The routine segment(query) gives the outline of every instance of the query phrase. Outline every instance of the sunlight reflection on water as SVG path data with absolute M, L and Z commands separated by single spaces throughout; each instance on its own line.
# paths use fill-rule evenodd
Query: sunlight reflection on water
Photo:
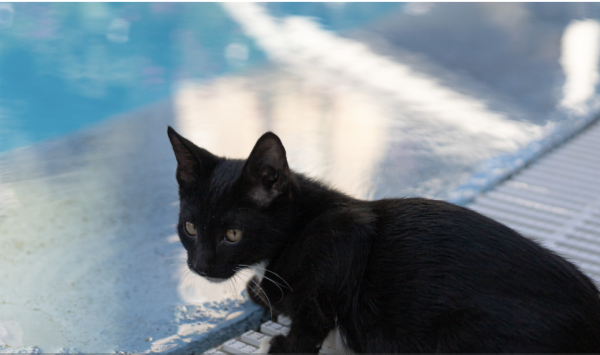
M 370 4 L 152 4 L 0 4 L 0 240 L 0 278 L 7 287 L 0 287 L 0 322 L 16 321 L 23 332 L 21 343 L 48 351 L 77 347 L 82 352 L 163 350 L 178 346 L 242 313 L 239 303 L 229 315 L 219 303 L 209 311 L 204 301 L 237 304 L 244 283 L 214 285 L 189 273 L 184 262 L 185 252 L 174 233 L 178 207 L 174 157 L 166 136 L 167 125 L 217 155 L 244 159 L 262 133 L 271 129 L 283 139 L 291 168 L 321 179 L 357 197 L 374 198 L 418 195 L 446 199 L 467 181 L 475 188 L 457 193 L 463 197 L 480 191 L 492 177 L 505 175 L 552 142 L 549 137 L 567 133 L 600 111 L 596 94 L 599 32 L 597 21 L 572 15 L 567 4 L 423 4 L 372 9 Z M 590 4 L 590 17 L 600 16 L 600 6 Z
M 598 70 L 598 65 L 600 58 L 600 23 L 595 20 L 589 19 L 584 21 L 572 21 L 565 30 L 562 39 L 562 53 L 560 61 L 566 76 L 566 80 L 563 88 L 564 96 L 560 104 L 568 109 L 581 110 L 585 110 L 585 103 L 594 96 L 599 77 Z

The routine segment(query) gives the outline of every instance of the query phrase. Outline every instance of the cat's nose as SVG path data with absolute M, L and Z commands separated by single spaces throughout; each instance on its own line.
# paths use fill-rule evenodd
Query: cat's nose
M 198 265 L 194 265 L 191 269 L 197 273 L 199 275 L 204 277 L 207 276 L 206 269 L 207 268 L 199 268 Z
M 200 252 L 198 254 L 194 264 L 194 269 L 199 275 L 203 276 L 207 276 L 207 272 L 209 268 L 208 262 L 207 261 L 207 257 L 205 253 Z

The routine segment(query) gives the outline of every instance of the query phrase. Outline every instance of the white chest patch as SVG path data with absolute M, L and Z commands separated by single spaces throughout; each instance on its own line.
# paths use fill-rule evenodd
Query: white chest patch
M 253 268 L 258 279 L 258 283 L 260 283 L 264 277 L 266 270 L 267 264 L 268 266 L 268 261 L 266 260 L 264 260 L 256 264 L 252 265 L 252 269 Z
M 353 354 L 345 345 L 342 339 L 338 326 L 329 333 L 323 342 L 321 347 L 320 354 Z M 290 318 L 280 315 L 277 319 L 277 323 L 290 327 L 292 323 Z
M 342 339 L 340 331 L 338 327 L 336 327 L 330 332 L 323 342 L 320 352 L 322 354 L 352 354 L 353 352 L 346 347 Z
M 323 342 L 321 347 L 320 354 L 353 354 L 353 352 L 346 347 L 342 339 L 342 337 L 338 327 L 335 327 L 328 335 Z M 265 260 L 253 265 L 252 266 L 259 283 L 261 282 L 265 275 L 267 265 L 269 261 Z M 288 317 L 280 315 L 277 319 L 277 323 L 290 327 L 292 322 Z M 258 353 L 267 353 L 270 347 L 269 342 L 262 342 Z

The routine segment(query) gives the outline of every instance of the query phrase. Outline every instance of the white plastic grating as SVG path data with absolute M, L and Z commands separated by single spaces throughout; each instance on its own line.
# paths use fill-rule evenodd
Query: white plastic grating
M 477 197 L 468 207 L 503 223 L 537 241 L 573 262 L 600 286 L 600 124 L 596 123 L 563 145 L 550 152 L 493 189 Z
M 204 354 L 209 355 L 228 355 L 251 354 L 257 354 L 266 353 L 269 347 L 268 344 L 273 336 L 281 334 L 286 335 L 290 329 L 291 321 L 288 317 L 278 316 L 277 322 L 269 321 L 262 324 L 259 331 L 250 330 L 238 337 L 233 338 L 218 346 L 205 351 Z M 336 327 L 325 339 L 318 354 L 348 354 L 342 342 L 339 332 Z

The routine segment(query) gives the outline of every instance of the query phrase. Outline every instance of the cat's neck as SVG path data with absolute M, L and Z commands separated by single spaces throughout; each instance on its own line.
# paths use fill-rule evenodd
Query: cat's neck
M 285 209 L 290 212 L 285 217 L 290 219 L 286 229 L 278 236 L 279 251 L 275 252 L 267 264 L 271 266 L 277 264 L 278 260 L 285 248 L 289 247 L 289 243 L 294 241 L 297 236 L 301 235 L 305 227 L 311 224 L 311 222 L 333 209 L 362 202 L 325 185 L 318 181 L 307 177 L 301 174 L 294 173 L 292 187 L 292 199 L 288 201 L 290 209 Z
M 297 213 L 304 219 L 311 219 L 316 218 L 331 209 L 350 204 L 359 202 L 359 200 L 355 199 L 324 184 L 318 181 L 296 173 L 295 176 L 296 184 L 296 188 L 294 192 L 294 207 Z

